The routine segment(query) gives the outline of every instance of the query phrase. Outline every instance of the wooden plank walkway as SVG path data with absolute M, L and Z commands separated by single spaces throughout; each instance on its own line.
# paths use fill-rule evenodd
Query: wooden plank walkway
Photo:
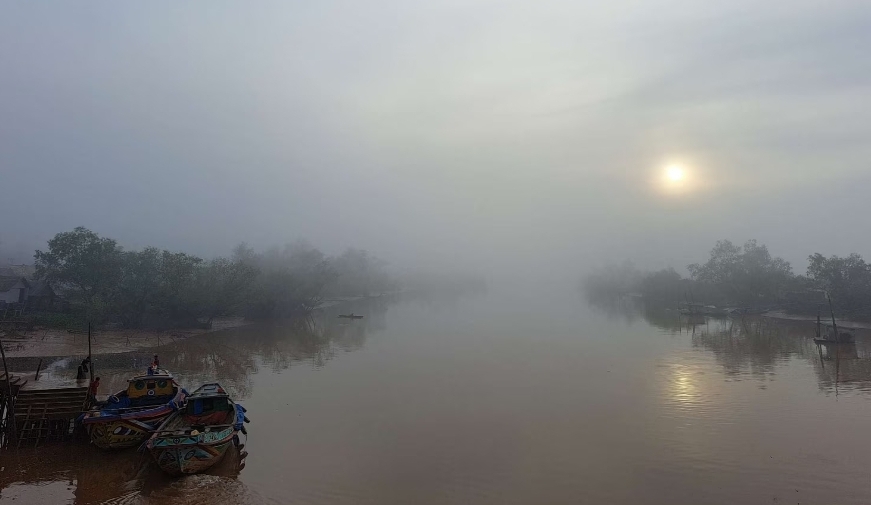
M 58 385 L 44 389 L 37 389 L 43 384 L 31 383 L 19 376 L 11 374 L 8 380 L 5 373 L 0 372 L 0 433 L 2 433 L 2 445 L 6 447 L 37 446 L 48 441 L 57 441 L 70 439 L 73 433 L 75 419 L 86 409 L 88 401 L 87 387 L 83 385 Z M 8 397 L 11 386 L 12 398 Z
M 65 440 L 71 437 L 75 419 L 84 411 L 87 405 L 87 387 L 69 387 L 65 388 L 24 390 L 19 391 L 16 397 L 14 407 L 18 447 L 31 444 L 35 446 L 45 441 L 60 440 Z

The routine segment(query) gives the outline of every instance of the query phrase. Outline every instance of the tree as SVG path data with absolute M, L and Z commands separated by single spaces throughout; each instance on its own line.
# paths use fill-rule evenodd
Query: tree
M 126 327 L 157 326 L 165 327 L 197 325 L 200 318 L 244 313 L 259 318 L 290 317 L 307 313 L 320 305 L 329 288 L 340 294 L 363 294 L 384 289 L 391 284 L 383 263 L 362 250 L 350 249 L 339 258 L 331 258 L 305 242 L 298 242 L 257 254 L 244 243 L 235 248 L 231 258 L 217 258 L 207 261 L 192 255 L 148 247 L 140 251 L 124 251 L 114 242 L 80 226 L 72 231 L 58 234 L 49 241 L 47 251 L 35 251 L 37 274 L 67 294 L 72 305 L 86 313 L 89 318 L 112 319 Z M 346 277 L 341 284 L 335 281 L 340 274 Z
M 207 262 L 197 270 L 195 291 L 198 295 L 198 302 L 199 312 L 209 318 L 209 325 L 215 316 L 224 316 L 239 312 L 251 296 L 252 286 L 258 273 L 257 268 L 238 259 L 217 258 Z
M 839 310 L 850 313 L 868 313 L 867 307 L 871 299 L 871 265 L 867 264 L 861 256 L 854 253 L 847 257 L 832 256 L 827 258 L 818 253 L 809 256 L 809 265 L 807 269 L 807 276 L 816 286 L 829 292 L 835 300 Z
M 161 255 L 160 272 L 160 285 L 158 293 L 158 299 L 161 306 L 163 315 L 170 321 L 189 321 L 197 317 L 197 304 L 195 282 L 197 270 L 202 262 L 201 258 L 183 253 L 174 253 L 164 250 Z
M 327 257 L 320 251 L 302 241 L 286 245 L 283 249 L 272 249 L 262 254 L 255 254 L 242 244 L 234 252 L 234 257 L 241 259 L 243 263 L 255 267 L 259 274 L 254 285 L 251 300 L 246 311 L 247 316 L 257 319 L 272 318 L 285 318 L 308 313 L 321 303 L 327 286 L 335 280 L 336 273 Z
M 790 264 L 781 258 L 771 256 L 766 246 L 757 244 L 756 240 L 749 240 L 741 247 L 733 244 L 727 240 L 717 242 L 710 254 L 709 260 L 704 264 L 692 264 L 688 266 L 692 279 L 700 283 L 709 284 L 719 289 L 729 302 L 756 303 L 776 299 L 780 291 L 794 279 Z
M 668 268 L 651 273 L 645 275 L 641 281 L 640 290 L 645 299 L 656 299 L 662 301 L 673 301 L 680 300 L 686 296 L 686 280 L 682 278 L 680 274 L 672 268 Z
M 392 289 L 394 284 L 386 270 L 387 263 L 379 258 L 370 255 L 366 250 L 349 248 L 341 255 L 332 260 L 332 266 L 336 273 L 336 280 L 329 288 L 330 292 L 338 296 L 365 296 L 375 292 L 383 292 Z
M 148 313 L 152 312 L 159 302 L 158 294 L 161 287 L 162 257 L 161 251 L 152 247 L 148 247 L 139 252 L 131 251 L 122 253 L 121 260 L 121 274 L 114 308 L 124 327 L 139 327 Z
M 82 303 L 89 318 L 101 315 L 111 300 L 121 274 L 121 258 L 122 250 L 114 240 L 102 237 L 83 227 L 77 227 L 73 231 L 56 234 L 48 243 L 48 251 L 35 251 L 36 276 L 49 282 L 60 289 L 67 290 L 73 299 Z

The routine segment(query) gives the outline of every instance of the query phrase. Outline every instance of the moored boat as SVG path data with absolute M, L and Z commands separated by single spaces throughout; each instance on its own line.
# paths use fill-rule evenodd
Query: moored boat
M 110 396 L 106 402 L 82 415 L 81 421 L 88 433 L 92 443 L 103 449 L 122 449 L 140 445 L 171 414 L 183 406 L 188 393 L 175 382 L 171 374 L 165 370 L 158 370 L 151 374 L 137 375 L 128 380 L 127 389 Z
M 684 308 L 679 309 L 680 314 L 686 316 L 699 316 L 722 317 L 727 315 L 730 313 L 726 310 L 712 305 L 692 304 L 684 304 Z
M 239 444 L 239 432 L 246 433 L 244 425 L 248 420 L 245 416 L 245 409 L 240 405 L 235 404 L 219 383 L 204 384 L 191 394 L 185 408 L 169 416 L 145 444 L 147 448 L 160 468 L 169 475 L 179 475 L 199 473 L 208 469 L 218 463 L 232 444 Z

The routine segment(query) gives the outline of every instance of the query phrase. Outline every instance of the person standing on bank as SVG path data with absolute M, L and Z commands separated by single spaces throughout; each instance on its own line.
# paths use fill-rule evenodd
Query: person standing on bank
M 100 382 L 100 377 L 96 377 L 91 383 L 88 390 L 88 394 L 89 398 L 92 403 L 97 403 L 96 395 L 99 388 Z
M 87 375 L 89 371 L 90 358 L 86 357 L 80 364 L 77 369 L 77 373 L 76 380 L 82 380 L 87 379 Z

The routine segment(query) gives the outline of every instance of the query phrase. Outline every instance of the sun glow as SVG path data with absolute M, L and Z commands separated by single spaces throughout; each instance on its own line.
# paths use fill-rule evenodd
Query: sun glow
M 674 196 L 686 193 L 694 189 L 697 181 L 686 164 L 672 162 L 661 166 L 657 171 L 655 185 L 665 194 Z

